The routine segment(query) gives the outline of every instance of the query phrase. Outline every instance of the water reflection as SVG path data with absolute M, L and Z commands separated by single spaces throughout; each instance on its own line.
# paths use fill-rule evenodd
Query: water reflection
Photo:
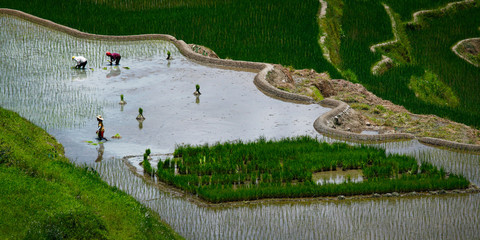
M 110 67 L 110 71 L 106 76 L 106 78 L 110 78 L 118 76 L 121 74 L 121 69 L 117 66 L 113 66 L 115 67 Z
M 99 143 L 98 145 L 97 152 L 98 150 L 97 160 L 96 158 L 95 162 L 99 162 L 103 160 L 104 149 L 104 145 L 103 143 Z
M 362 182 L 363 180 L 363 174 L 362 170 L 346 170 L 338 169 L 334 171 L 326 171 L 314 173 L 312 175 L 312 179 L 315 183 L 320 185 L 329 184 L 338 184 L 348 182 Z

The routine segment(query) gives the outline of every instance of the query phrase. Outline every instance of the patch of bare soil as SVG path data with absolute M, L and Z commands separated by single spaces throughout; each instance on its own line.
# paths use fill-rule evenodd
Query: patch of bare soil
M 305 70 L 286 69 L 276 64 L 274 73 L 280 76 L 269 79 L 270 83 L 278 88 L 286 91 L 299 93 L 310 96 L 308 89 L 315 87 L 325 97 L 333 98 L 347 103 L 351 107 L 341 118 L 333 120 L 333 128 L 360 133 L 363 131 L 375 131 L 379 133 L 411 133 L 418 137 L 433 137 L 462 143 L 475 144 L 480 144 L 480 130 L 433 115 L 424 115 L 414 114 L 410 112 L 402 106 L 396 105 L 389 101 L 381 99 L 360 84 L 355 84 L 345 80 L 339 79 L 332 79 L 325 73 L 317 73 L 313 70 Z M 282 73 L 287 76 L 287 81 L 283 80 L 279 80 Z
M 212 50 L 211 49 L 204 46 L 193 44 L 188 44 L 194 52 L 198 53 L 199 54 L 213 58 L 219 58 L 217 54 Z
M 464 43 L 464 47 L 466 52 L 472 55 L 476 55 L 480 54 L 480 39 L 472 39 L 468 41 L 465 41 Z

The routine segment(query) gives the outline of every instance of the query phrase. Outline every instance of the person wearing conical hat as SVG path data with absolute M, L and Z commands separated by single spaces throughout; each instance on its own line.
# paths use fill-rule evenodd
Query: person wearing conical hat
M 76 63 L 75 69 L 76 68 L 81 68 L 81 66 L 84 70 L 86 63 L 87 65 L 87 59 L 85 57 L 81 56 L 72 56 L 72 61 L 73 59 Z
M 98 115 L 97 118 L 98 123 L 98 127 L 96 132 L 99 140 L 101 140 L 105 139 L 104 136 L 105 129 L 104 127 L 103 120 L 104 120 L 101 115 Z
M 121 57 L 121 55 L 117 53 L 111 53 L 107 51 L 106 54 L 109 58 L 110 56 L 110 60 L 109 61 L 111 65 L 115 60 L 115 64 L 118 65 L 120 61 Z

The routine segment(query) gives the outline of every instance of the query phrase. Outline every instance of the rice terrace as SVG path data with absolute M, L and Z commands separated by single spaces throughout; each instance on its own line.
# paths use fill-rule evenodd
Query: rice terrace
M 101 0 L 57 1 L 0 0 L 0 239 L 480 239 L 480 21 L 480 0 L 475 0 L 370 0 L 241 0 Z

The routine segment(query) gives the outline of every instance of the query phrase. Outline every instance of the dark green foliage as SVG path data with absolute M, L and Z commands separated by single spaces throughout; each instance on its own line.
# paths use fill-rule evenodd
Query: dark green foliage
M 107 239 L 108 234 L 104 222 L 97 215 L 85 210 L 80 210 L 78 211 L 74 211 L 57 213 L 52 216 L 49 216 L 40 222 L 35 222 L 30 226 L 24 239 L 36 239 L 40 240 L 61 239 Z
M 163 163 L 159 161 L 157 175 L 164 182 L 198 195 L 206 200 L 214 202 L 246 200 L 275 197 L 304 197 L 327 196 L 381 193 L 397 191 L 418 191 L 451 187 L 464 188 L 468 186 L 468 181 L 456 178 L 445 178 L 445 174 L 441 175 L 436 168 L 428 164 L 422 164 L 422 170 L 419 174 L 417 162 L 414 158 L 400 155 L 386 155 L 384 150 L 363 146 L 355 147 L 342 143 L 326 144 L 307 136 L 302 136 L 293 138 L 287 138 L 276 141 L 268 141 L 262 138 L 254 142 L 245 142 L 239 141 L 213 145 L 193 146 L 177 146 L 172 159 L 166 159 Z M 362 169 L 365 181 L 361 183 L 353 183 L 318 185 L 312 182 L 312 174 L 316 172 L 334 170 L 338 168 L 347 169 Z M 413 184 L 419 179 L 424 181 L 420 184 Z
M 344 0 L 343 15 L 341 24 L 344 35 L 341 39 L 340 54 L 342 61 L 340 68 L 349 71 L 345 76 L 349 79 L 353 76 L 370 90 L 380 97 L 391 101 L 417 113 L 434 114 L 473 126 L 480 127 L 480 95 L 476 92 L 480 87 L 478 79 L 480 69 L 464 61 L 452 52 L 451 47 L 457 42 L 467 38 L 478 37 L 478 21 L 480 14 L 480 7 L 478 3 L 467 9 L 459 8 L 455 10 L 438 14 L 428 14 L 422 21 L 420 25 L 405 24 L 412 19 L 412 13 L 424 9 L 433 9 L 445 6 L 449 1 L 412 0 L 402 1 L 389 0 L 385 1 L 368 1 Z M 414 92 L 408 87 L 411 77 L 424 75 L 425 71 L 431 72 L 452 89 L 459 102 L 458 106 L 442 105 L 427 102 L 415 96 Z M 388 5 L 393 12 L 397 14 L 402 22 L 397 22 L 397 27 L 400 33 L 401 42 L 397 44 L 396 52 L 390 54 L 399 65 L 380 76 L 376 76 L 371 73 L 372 65 L 381 59 L 381 52 L 372 53 L 369 48 L 375 44 L 393 40 L 391 22 L 382 4 Z M 387 46 L 383 50 L 387 50 L 391 46 Z

